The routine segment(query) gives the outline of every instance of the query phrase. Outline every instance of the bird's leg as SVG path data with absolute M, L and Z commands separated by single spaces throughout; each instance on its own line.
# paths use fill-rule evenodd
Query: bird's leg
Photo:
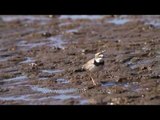
M 97 85 L 95 81 L 91 75 L 91 72 L 89 75 L 93 83 L 93 85 L 97 86 L 95 85 Z
M 92 77 L 91 78 L 94 86 L 95 85 L 96 86 L 97 85 Z

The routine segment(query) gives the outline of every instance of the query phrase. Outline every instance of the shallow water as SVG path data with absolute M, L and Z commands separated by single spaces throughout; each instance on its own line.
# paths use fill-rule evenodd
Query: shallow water
M 39 80 L 47 80 L 49 78 L 47 77 L 40 77 Z
M 108 87 L 109 87 L 117 85 L 116 82 L 106 82 L 101 84 L 103 85 L 101 86 Z
M 60 73 L 64 71 L 65 70 L 42 70 L 42 72 L 50 74 L 56 73 Z
M 4 82 L 13 81 L 19 81 L 28 79 L 28 77 L 24 75 L 20 76 L 18 76 L 13 78 L 5 79 L 1 80 L 0 82 Z
M 73 98 L 74 99 L 80 98 L 80 96 L 76 95 L 70 95 L 60 94 L 62 95 L 58 95 L 53 97 L 54 99 L 65 100 Z
M 52 90 L 47 88 L 43 88 L 36 86 L 31 86 L 31 89 L 34 91 L 40 92 L 45 94 L 48 93 L 52 93 L 54 91 Z
M 4 58 L 0 58 L 0 62 L 3 62 L 8 60 L 10 58 L 8 57 Z
M 129 19 L 122 19 L 116 18 L 112 20 L 107 21 L 110 23 L 112 23 L 118 25 L 122 25 L 130 21 Z
M 147 60 L 140 60 L 136 62 L 128 61 L 124 64 L 128 65 L 131 69 L 135 69 L 139 67 L 144 65 L 148 66 L 155 60 L 153 59 L 149 59 Z
M 139 87 L 138 83 L 133 83 L 135 82 L 131 83 L 125 82 L 124 83 L 114 82 L 106 82 L 102 83 L 103 88 L 104 87 L 107 87 L 118 86 L 126 88 L 130 91 L 134 92 L 138 92 L 140 90 Z
M 37 22 L 42 25 L 45 24 L 46 24 L 52 20 L 52 19 L 44 15 L 33 15 L 35 16 L 31 15 L 2 15 L 0 16 L 2 20 L 2 21 L 7 22 L 15 21 L 19 20 L 24 22 L 25 23 L 32 23 L 36 21 L 37 24 Z
M 73 88 L 69 88 L 67 89 L 62 89 L 54 90 L 54 92 L 60 94 L 73 93 L 78 91 L 78 89 Z
M 46 44 L 45 42 L 33 43 L 27 43 L 27 41 L 21 41 L 17 43 L 18 48 L 19 47 L 24 47 L 22 49 L 30 50 L 31 49 L 35 47 L 37 47 L 42 46 Z
M 88 19 L 92 20 L 101 19 L 105 16 L 99 15 L 62 15 L 58 18 L 61 19 L 69 19 L 69 18 L 74 20 L 83 19 Z
M 65 89 L 60 89 L 54 90 L 56 89 L 52 90 L 47 88 L 43 88 L 35 86 L 31 86 L 31 88 L 34 92 L 35 91 L 45 94 L 50 93 L 54 93 L 59 94 L 54 96 L 44 97 L 40 98 L 40 100 L 51 99 L 59 100 L 63 100 L 72 99 L 70 98 L 77 99 L 81 97 L 78 95 L 71 95 L 71 93 L 73 93 L 77 91 L 78 90 L 73 88 Z
M 0 100 L 6 101 L 13 100 L 22 100 L 26 101 L 28 96 L 29 95 L 22 95 L 20 96 L 12 96 L 4 97 L 0 97 Z
M 75 28 L 75 29 L 66 30 L 66 33 L 69 33 L 78 32 L 78 29 Z
M 152 21 L 147 24 L 150 24 L 156 27 L 160 28 L 160 21 L 156 22 L 154 21 Z
M 78 90 L 73 88 L 65 89 L 61 89 L 53 90 L 46 88 L 44 88 L 36 86 L 31 86 L 31 88 L 34 92 L 35 91 L 43 93 L 55 93 L 59 94 L 72 93 L 77 91 Z
M 0 73 L 10 73 L 14 74 L 19 73 L 18 69 L 15 67 L 7 67 L 9 68 L 0 69 Z
M 24 61 L 23 61 L 19 63 L 28 63 L 35 62 L 35 60 L 34 59 L 30 57 L 26 57 Z
M 56 80 L 58 83 L 65 83 L 63 84 L 69 83 L 69 81 L 65 79 L 60 78 Z
M 63 39 L 62 41 L 62 36 L 60 35 L 56 36 L 50 37 L 47 39 L 50 41 L 49 46 L 51 46 L 52 48 L 52 46 L 60 48 L 64 48 L 64 46 L 62 46 L 66 43 Z
M 144 22 L 145 22 L 146 25 L 152 25 L 157 28 L 160 28 L 160 19 L 158 18 L 144 18 L 140 20 Z
M 20 47 L 25 50 L 29 50 L 33 48 L 38 47 L 45 45 L 47 45 L 53 47 L 53 46 L 56 47 L 60 48 L 64 48 L 64 46 L 63 45 L 67 43 L 63 40 L 61 35 L 57 35 L 59 36 L 54 36 L 47 38 L 47 41 L 40 42 L 36 43 L 27 43 L 27 41 L 24 41 L 24 40 L 17 43 L 17 46 Z
M 130 83 L 125 83 L 113 82 L 105 82 L 101 84 L 103 85 L 101 86 L 108 87 L 117 86 L 121 86 L 128 87 L 128 84 Z
M 69 22 L 64 22 L 66 23 L 61 23 L 60 22 L 59 27 L 71 25 L 73 23 Z
M 80 105 L 83 105 L 88 104 L 88 100 L 80 100 Z
M 0 62 L 2 62 L 6 61 L 11 58 L 13 58 L 11 57 L 15 54 L 8 54 L 4 55 L 1 55 L 0 58 Z

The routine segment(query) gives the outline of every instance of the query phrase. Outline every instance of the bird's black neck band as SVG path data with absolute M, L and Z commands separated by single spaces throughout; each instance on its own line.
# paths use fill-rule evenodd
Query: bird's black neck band
M 97 66 L 104 65 L 104 61 L 98 62 L 95 60 L 94 61 L 94 65 Z

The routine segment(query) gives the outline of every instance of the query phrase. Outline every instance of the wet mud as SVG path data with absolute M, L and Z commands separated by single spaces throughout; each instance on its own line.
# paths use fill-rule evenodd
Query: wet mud
M 155 105 L 160 104 L 160 24 L 160 16 L 145 15 L 137 16 L 116 15 L 94 16 L 64 16 L 52 16 L 46 15 L 42 16 L 38 15 L 30 16 L 8 16 L 2 15 L 0 18 L 0 104 L 19 105 Z M 102 50 L 106 50 L 106 55 L 104 69 L 101 70 L 94 73 L 94 79 L 101 84 L 98 86 L 94 86 L 87 71 L 79 71 L 83 64 L 94 57 L 94 54 Z

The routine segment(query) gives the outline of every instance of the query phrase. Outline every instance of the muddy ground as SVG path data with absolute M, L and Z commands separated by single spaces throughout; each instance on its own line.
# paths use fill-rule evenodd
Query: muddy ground
M 4 16 L 0 16 L 0 104 L 19 105 L 90 105 L 154 105 L 160 105 L 160 16 L 120 16 L 116 15 L 98 16 L 55 16 L 51 15 L 37 16 Z M 100 83 L 100 86 L 93 86 L 87 71 L 78 71 L 79 68 L 90 59 L 93 58 L 95 53 L 102 50 L 106 50 L 106 55 L 104 69 L 95 73 L 94 79 Z

